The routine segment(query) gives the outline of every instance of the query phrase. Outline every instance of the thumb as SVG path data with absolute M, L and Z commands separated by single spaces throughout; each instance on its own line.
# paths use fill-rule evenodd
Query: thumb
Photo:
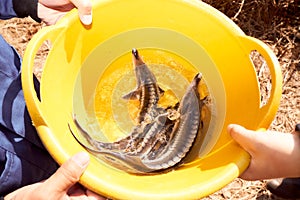
M 230 134 L 233 139 L 243 147 L 246 151 L 250 153 L 255 149 L 254 144 L 256 144 L 256 132 L 247 129 L 242 126 L 234 124 L 230 124 L 227 128 L 228 133 Z
M 54 186 L 53 192 L 62 193 L 66 193 L 69 189 L 71 187 L 78 182 L 80 177 L 85 170 L 89 163 L 89 157 L 88 153 L 84 152 L 79 152 L 81 153 L 78 153 L 73 156 L 62 165 L 50 178 L 46 180 L 47 184 L 49 187 Z
M 92 22 L 92 4 L 90 0 L 69 0 L 77 7 L 78 11 L 79 17 L 82 23 L 86 25 L 90 25 Z

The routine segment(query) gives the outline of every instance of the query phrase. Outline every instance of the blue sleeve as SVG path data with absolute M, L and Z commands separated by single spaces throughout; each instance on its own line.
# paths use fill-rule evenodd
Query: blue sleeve
M 25 102 L 21 82 L 21 59 L 14 48 L 7 43 L 0 34 L 0 196 L 3 196 L 23 186 L 43 180 L 49 177 L 56 170 L 58 166 L 51 156 L 44 147 L 38 136 L 28 112 Z M 39 94 L 39 85 L 37 79 L 34 79 L 37 94 Z
M 13 4 L 13 0 L 1 0 L 0 3 L 0 19 L 7 19 L 15 17 L 17 17 L 17 15 L 15 11 L 14 12 Z

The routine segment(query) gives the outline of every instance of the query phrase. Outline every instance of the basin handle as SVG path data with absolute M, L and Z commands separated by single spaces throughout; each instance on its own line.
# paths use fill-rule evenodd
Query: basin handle
M 245 46 L 247 51 L 249 51 L 249 56 L 251 52 L 252 51 L 256 50 L 258 52 L 263 56 L 270 71 L 272 82 L 272 88 L 270 92 L 270 97 L 265 105 L 261 107 L 258 116 L 264 116 L 264 118 L 257 124 L 259 128 L 268 128 L 275 116 L 279 106 L 282 92 L 282 80 L 283 82 L 282 75 L 280 65 L 275 54 L 273 52 L 266 44 L 258 39 L 248 36 L 242 36 L 241 39 L 243 43 L 243 46 Z
M 50 40 L 53 44 L 60 34 L 65 27 L 59 26 L 49 26 L 43 28 L 36 33 L 29 42 L 26 48 L 22 64 L 21 74 L 22 86 L 24 94 L 25 101 L 31 117 L 35 127 L 41 126 L 43 125 L 47 125 L 44 119 L 45 119 L 42 112 L 43 108 L 42 99 L 41 95 L 41 102 L 38 98 L 35 89 L 33 81 L 33 75 L 34 60 L 36 56 L 37 52 L 45 40 Z

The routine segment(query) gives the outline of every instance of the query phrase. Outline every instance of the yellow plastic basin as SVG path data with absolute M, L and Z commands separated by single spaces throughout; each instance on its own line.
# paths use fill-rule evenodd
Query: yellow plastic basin
M 250 156 L 234 142 L 226 131 L 227 124 L 237 123 L 251 129 L 268 128 L 276 113 L 281 95 L 281 71 L 276 57 L 266 45 L 257 39 L 247 36 L 228 18 L 213 8 L 200 1 L 192 0 L 110 0 L 93 0 L 93 24 L 87 28 L 81 24 L 75 10 L 69 13 L 54 26 L 42 28 L 29 43 L 24 56 L 22 72 L 22 81 L 25 98 L 33 122 L 43 142 L 50 153 L 59 164 L 63 163 L 72 155 L 85 149 L 71 136 L 68 124 L 75 129 L 71 114 L 75 113 L 84 126 L 88 125 L 87 119 L 98 119 L 96 129 L 102 129 L 105 125 L 98 116 L 98 112 L 107 114 L 107 121 L 111 121 L 111 113 L 124 111 L 116 109 L 114 88 L 124 86 L 128 93 L 135 85 L 126 82 L 124 78 L 132 68 L 130 54 L 132 48 L 138 48 L 148 63 L 164 65 L 166 70 L 174 71 L 189 83 L 197 71 L 202 73 L 213 102 L 212 117 L 201 153 L 173 170 L 151 175 L 137 175 L 126 173 L 100 161 L 91 154 L 91 163 L 79 181 L 86 187 L 100 194 L 116 199 L 197 199 L 215 192 L 230 182 L 247 168 Z M 271 72 L 272 86 L 270 97 L 266 105 L 261 106 L 259 85 L 254 67 L 249 55 L 252 50 L 258 51 L 264 58 Z M 52 46 L 45 63 L 41 81 L 41 101 L 37 99 L 32 80 L 34 59 L 39 48 L 45 40 L 51 40 Z M 99 139 L 115 140 L 128 125 L 116 129 L 112 127 L 110 132 L 99 132 Z M 158 83 L 176 90 L 176 84 L 171 85 L 172 79 L 167 80 L 163 68 L 155 72 L 158 76 Z M 110 84 L 106 84 L 107 88 L 99 86 L 107 80 Z M 107 96 L 107 102 L 100 99 L 102 94 Z M 98 92 L 99 88 L 109 93 Z M 97 103 L 101 101 L 106 109 Z

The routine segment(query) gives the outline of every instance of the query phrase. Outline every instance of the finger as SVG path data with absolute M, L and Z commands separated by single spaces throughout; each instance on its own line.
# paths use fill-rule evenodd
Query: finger
M 78 183 L 77 183 L 74 185 L 69 189 L 67 194 L 69 195 L 67 196 L 81 196 L 85 195 L 85 193 L 86 189 L 81 185 Z
M 53 187 L 53 192 L 60 193 L 67 193 L 67 192 L 72 186 L 78 182 L 80 177 L 88 165 L 89 161 L 89 155 L 85 152 L 81 152 L 76 154 L 64 163 L 50 178 L 46 180 L 48 188 L 49 187 Z
M 89 200 L 106 200 L 107 198 L 100 196 L 97 194 L 89 190 L 88 191 L 87 189 L 86 194 L 89 198 Z
M 227 128 L 227 130 L 230 134 L 233 139 L 243 147 L 246 151 L 250 152 L 252 151 L 254 147 L 253 145 L 256 144 L 256 132 L 247 129 L 242 126 L 234 124 L 230 124 Z
M 54 24 L 68 12 L 59 11 L 54 9 L 50 9 L 50 8 L 40 3 L 38 3 L 38 17 L 47 25 L 52 25 Z
M 244 180 L 252 181 L 264 179 L 265 178 L 261 178 L 264 177 L 264 173 L 263 175 L 260 171 L 254 169 L 257 168 L 250 162 L 249 166 L 248 167 L 239 177 L 240 178 Z
M 77 7 L 78 11 L 79 17 L 82 23 L 86 25 L 90 25 L 92 22 L 92 4 L 90 0 L 69 0 Z

